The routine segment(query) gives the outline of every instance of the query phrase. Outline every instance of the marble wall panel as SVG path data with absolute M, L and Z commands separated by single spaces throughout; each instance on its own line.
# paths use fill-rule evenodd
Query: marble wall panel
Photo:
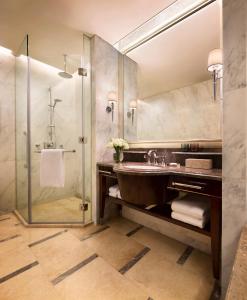
M 95 121 L 96 143 L 96 160 L 102 161 L 103 160 L 112 160 L 112 155 L 113 151 L 106 146 L 112 137 L 118 137 L 119 134 L 118 129 L 118 105 L 116 105 L 114 113 L 114 118 L 113 123 L 111 113 L 106 113 L 106 107 L 108 104 L 108 92 L 114 92 L 118 95 L 118 61 L 119 55 L 118 51 L 109 44 L 100 38 L 95 36 L 93 41 L 94 45 L 93 50 L 93 73 L 95 100 Z
M 15 91 L 14 87 L 15 81 L 14 79 L 15 75 L 15 58 L 10 54 L 0 53 L 0 210 L 5 211 L 12 211 L 15 207 Z
M 247 49 L 246 38 L 247 29 L 246 25 L 247 15 L 247 4 L 245 0 L 223 0 L 223 18 L 224 22 L 223 26 L 224 56 L 224 91 L 223 114 L 223 193 L 222 212 L 223 216 L 222 253 L 222 276 L 223 298 L 227 288 L 240 235 L 242 229 L 247 220 L 246 180 L 246 134 L 247 130 L 246 117 L 246 103 L 247 99 L 246 80 L 247 65 L 246 64 L 246 53 Z
M 231 90 L 246 87 L 246 21 L 246 0 L 223 0 L 223 21 L 224 19 L 223 28 L 224 56 L 224 92 Z

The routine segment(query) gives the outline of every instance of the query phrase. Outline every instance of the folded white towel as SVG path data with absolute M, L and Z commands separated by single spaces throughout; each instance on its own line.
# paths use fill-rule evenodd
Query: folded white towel
M 172 211 L 186 215 L 200 220 L 201 219 L 209 212 L 210 208 L 210 203 L 209 201 L 206 197 L 200 196 L 185 195 L 182 199 L 177 199 L 173 200 L 171 207 Z
M 115 186 L 111 186 L 109 189 L 109 196 L 116 198 L 117 198 L 119 191 L 119 186 L 117 185 L 113 185 Z
M 209 219 L 209 215 L 204 215 L 204 216 L 201 220 L 191 217 L 190 216 L 175 212 L 172 212 L 171 217 L 174 219 L 176 219 L 185 223 L 193 225 L 200 228 L 204 228 Z
M 117 198 L 118 194 L 117 192 L 109 192 L 109 196 L 112 197 Z
M 40 186 L 43 187 L 64 187 L 64 185 L 65 179 L 63 149 L 44 149 L 42 151 L 41 149 L 40 171 Z
M 109 189 L 109 193 L 111 192 L 115 192 L 113 193 L 118 192 L 119 188 L 119 186 L 117 185 L 113 185 L 115 186 L 111 186 Z
M 118 185 L 114 185 L 113 187 L 112 185 L 109 189 L 109 196 L 121 199 L 121 197 L 120 190 Z

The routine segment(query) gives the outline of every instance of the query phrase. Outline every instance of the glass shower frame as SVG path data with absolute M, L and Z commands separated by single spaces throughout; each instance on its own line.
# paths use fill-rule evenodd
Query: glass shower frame
M 33 220 L 32 185 L 32 160 L 31 131 L 31 86 L 30 82 L 31 76 L 31 71 L 30 64 L 32 63 L 29 51 L 29 38 L 27 34 L 21 47 L 22 49 L 21 54 L 25 56 L 26 62 L 26 69 L 27 71 L 26 78 L 26 145 L 25 158 L 27 171 L 26 177 L 27 189 L 26 197 L 27 203 L 27 216 L 23 215 L 18 206 L 19 193 L 18 184 L 18 174 L 17 172 L 16 181 L 17 187 L 16 191 L 17 211 L 20 216 L 29 224 L 87 224 L 91 222 L 92 218 L 92 189 L 91 178 L 92 162 L 91 151 L 92 147 L 91 126 L 92 118 L 91 95 L 91 38 L 86 35 L 83 35 L 83 59 L 81 65 L 86 71 L 86 76 L 81 76 L 81 106 L 82 110 L 81 115 L 81 132 L 82 136 L 77 138 L 81 140 L 81 153 L 82 157 L 81 162 L 81 172 L 82 176 L 80 181 L 82 191 L 81 216 L 81 221 L 70 221 L 66 220 L 66 214 L 62 222 L 54 220 L 55 221 L 43 221 L 41 222 Z M 18 140 L 16 143 L 16 156 L 18 153 Z M 18 112 L 16 109 L 16 118 L 18 118 Z M 23 53 L 23 48 L 27 51 Z M 24 169 L 24 175 L 26 173 Z

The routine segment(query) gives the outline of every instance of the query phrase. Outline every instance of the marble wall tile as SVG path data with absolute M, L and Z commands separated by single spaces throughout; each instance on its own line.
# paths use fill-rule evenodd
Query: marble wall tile
M 247 46 L 246 41 L 247 26 L 246 25 L 247 15 L 246 6 L 247 4 L 245 0 L 223 0 L 223 12 L 224 28 L 223 32 L 224 50 L 224 91 L 223 114 L 223 179 L 222 226 L 223 230 L 222 235 L 222 288 L 224 297 L 229 281 L 241 231 L 247 220 L 246 175 L 246 143 L 247 139 L 246 106 L 247 96 L 246 81 L 246 74 L 247 70 L 246 61 Z
M 0 82 L 4 82 L 5 84 L 9 84 L 13 85 L 13 84 L 15 77 L 14 69 L 15 65 L 15 60 L 13 55 L 11 54 L 0 53 Z
M 13 55 L 0 53 L 0 210 L 7 211 L 12 211 L 15 207 L 15 91 L 14 87 L 15 81 L 15 59 Z
M 93 185 L 92 195 L 93 219 L 96 221 L 98 217 L 97 202 L 96 163 L 99 161 L 113 161 L 113 149 L 106 148 L 108 143 L 112 137 L 119 137 L 120 134 L 119 117 L 121 118 L 118 105 L 116 106 L 114 114 L 114 119 L 113 123 L 111 114 L 106 112 L 106 107 L 108 104 L 108 92 L 115 92 L 119 97 L 119 65 L 120 53 L 111 45 L 97 36 L 94 36 L 92 40 L 92 106 L 93 110 L 92 119 L 92 165 L 92 187 Z
M 244 42 L 246 39 L 246 6 L 247 4 L 245 0 L 223 0 L 223 18 L 224 22 L 223 27 L 224 57 L 224 90 L 227 91 L 245 87 L 246 85 L 246 43 Z
M 96 134 L 95 138 L 96 144 L 96 160 L 101 161 L 112 160 L 113 150 L 105 147 L 112 137 L 118 137 L 119 133 L 118 120 L 118 106 L 115 107 L 114 118 L 113 123 L 111 113 L 106 113 L 106 107 L 108 104 L 108 93 L 112 91 L 118 95 L 118 63 L 119 55 L 118 51 L 109 44 L 95 35 L 93 43 L 93 47 L 92 58 L 93 64 L 92 68 L 93 72 L 92 76 L 93 78 L 94 98 L 95 104 L 95 127 L 94 129 Z
M 227 91 L 224 96 L 224 106 L 223 117 L 224 121 L 223 136 L 223 191 L 222 214 L 222 226 L 223 230 L 222 235 L 222 277 L 223 291 L 227 287 L 238 243 L 238 241 L 242 229 L 247 220 L 246 184 L 246 100 L 247 92 L 246 88 Z
M 246 112 L 246 98 L 247 96 L 246 91 L 246 87 L 241 89 L 234 90 L 224 93 L 224 109 L 223 113 L 224 125 L 223 133 L 224 145 L 223 166 L 224 170 L 224 177 L 231 178 L 240 179 L 244 179 L 246 176 L 246 130 L 245 126 Z
M 3 211 L 12 211 L 15 207 L 15 161 L 0 161 L 0 210 Z

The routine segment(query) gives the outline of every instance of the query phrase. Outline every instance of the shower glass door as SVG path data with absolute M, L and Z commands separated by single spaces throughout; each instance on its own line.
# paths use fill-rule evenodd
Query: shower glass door
M 30 102 L 30 121 L 31 137 L 30 141 L 31 161 L 31 223 L 59 223 L 63 224 L 80 223 L 88 223 L 91 219 L 91 89 L 90 66 L 90 40 L 85 36 L 83 42 L 84 47 L 83 58 L 79 55 L 61 55 L 53 58 L 49 57 L 42 61 L 30 57 L 30 83 L 31 87 Z M 58 149 L 62 149 L 63 160 L 58 169 L 51 169 L 44 167 L 46 162 L 43 152 L 47 149 L 54 152 Z M 87 76 L 77 71 L 82 67 L 87 69 Z M 63 168 L 65 173 L 64 179 L 57 180 L 60 176 Z M 58 182 L 57 186 L 54 186 L 54 175 Z M 48 178 L 49 173 L 53 173 L 53 178 Z M 44 171 L 40 172 L 42 167 Z
M 15 64 L 16 82 L 16 92 L 15 90 L 16 98 L 16 207 L 21 216 L 25 219 L 26 222 L 30 222 L 30 207 L 28 199 L 30 195 L 29 184 L 30 179 L 29 166 L 29 156 L 28 147 L 30 135 L 29 132 L 29 126 L 28 122 L 29 118 L 28 105 L 30 93 L 29 85 L 30 81 L 29 70 L 28 45 L 28 36 L 26 36 L 22 43 L 16 56 Z

